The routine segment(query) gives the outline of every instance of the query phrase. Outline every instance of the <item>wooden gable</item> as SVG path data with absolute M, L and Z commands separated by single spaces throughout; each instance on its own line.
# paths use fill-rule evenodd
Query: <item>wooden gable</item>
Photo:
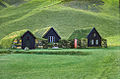
M 95 28 L 95 26 L 88 35 L 87 38 L 100 38 L 101 40 L 101 36 L 100 35 Z
M 95 28 L 93 28 L 90 33 L 89 33 L 87 37 L 88 41 L 88 47 L 92 47 L 95 46 L 93 47 L 101 46 L 101 40 L 102 38 Z
M 35 41 L 36 37 L 29 31 L 27 31 L 27 32 L 22 35 L 24 36 L 21 36 L 22 42 L 22 49 L 25 49 L 23 48 L 28 47 L 30 49 L 34 49 L 35 47 Z
M 48 42 L 51 42 L 52 39 L 52 42 L 58 42 L 61 38 L 58 34 L 54 29 L 53 27 L 51 28 L 50 29 L 45 32 L 47 33 L 44 33 L 43 38 L 48 39 Z

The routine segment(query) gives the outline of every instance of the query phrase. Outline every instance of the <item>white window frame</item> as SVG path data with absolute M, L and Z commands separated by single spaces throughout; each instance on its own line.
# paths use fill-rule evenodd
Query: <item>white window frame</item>
M 96 33 L 94 33 L 94 37 L 96 37 Z
M 98 45 L 98 40 L 96 40 L 96 45 Z
M 55 37 L 53 36 L 49 36 L 49 39 L 50 43 L 55 42 Z
M 49 42 L 51 42 L 51 36 L 49 36 Z
M 94 40 L 92 38 L 91 42 L 91 45 L 94 45 Z

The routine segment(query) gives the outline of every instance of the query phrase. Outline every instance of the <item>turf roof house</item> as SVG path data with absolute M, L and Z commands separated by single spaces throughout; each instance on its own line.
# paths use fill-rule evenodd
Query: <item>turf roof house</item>
M 87 38 L 89 40 L 87 42 L 88 47 L 101 47 L 102 38 L 99 33 L 97 32 L 97 30 L 95 29 L 95 27 L 92 30 L 89 28 L 89 29 L 81 29 L 81 30 L 75 30 L 72 34 L 69 39 L 74 39 L 74 38 L 77 38 L 77 39 Z M 91 30 L 91 31 L 90 31 Z
M 22 44 L 21 46 L 23 50 L 26 46 L 27 47 L 30 49 L 35 49 L 35 41 L 36 37 L 29 31 L 26 32 L 21 36 Z
M 38 35 L 42 35 L 40 37 L 48 40 L 49 43 L 54 43 L 59 42 L 59 41 L 61 38 L 58 34 L 53 27 L 48 27 L 40 30 Z
M 3 49 L 4 48 L 12 48 L 10 47 L 15 48 L 21 48 L 25 49 L 23 48 L 28 47 L 31 49 L 36 48 L 34 46 L 35 40 L 35 36 L 29 31 L 28 30 L 30 29 L 23 29 L 25 30 L 21 30 L 13 32 L 7 35 L 3 38 L 1 39 L 0 43 Z M 27 41 L 27 42 L 26 43 L 26 41 Z M 21 47 L 21 45 L 22 45 L 22 46 Z M 29 45 L 30 45 L 31 46 L 29 46 Z
M 88 47 L 92 47 L 93 46 L 98 47 L 96 46 L 101 46 L 101 43 L 102 39 L 100 35 L 95 28 L 93 28 L 90 33 L 89 33 L 87 37 L 88 41 Z

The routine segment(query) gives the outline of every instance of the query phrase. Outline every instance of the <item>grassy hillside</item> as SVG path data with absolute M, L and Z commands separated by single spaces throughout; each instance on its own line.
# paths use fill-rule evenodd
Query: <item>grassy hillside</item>
M 11 5 L 17 3 L 19 3 L 24 1 L 26 0 L 11 0 L 13 1 L 9 0 L 1 0 Z
M 13 54 L 7 55 L 1 54 L 0 57 L 0 79 L 119 79 L 120 75 L 119 68 L 120 61 L 118 60 L 120 59 L 119 48 L 109 48 L 107 49 L 70 49 L 70 51 L 77 51 L 85 53 L 91 53 L 88 55 L 52 55 L 28 54 Z M 57 50 L 60 51 L 65 51 L 63 50 Z M 41 49 L 40 51 L 42 51 Z
M 112 40 L 111 46 L 112 45 L 116 43 L 117 44 L 118 44 L 119 36 L 119 30 L 117 29 L 120 29 L 119 22 L 120 21 L 118 17 L 106 15 L 107 14 L 96 13 L 83 10 L 79 9 L 73 9 L 75 8 L 66 7 L 58 4 L 62 4 L 60 0 L 59 1 L 55 0 L 57 1 L 45 0 L 47 1 L 41 0 L 33 0 L 26 3 L 25 3 L 17 7 L 9 7 L 0 11 L 0 39 L 1 39 L 5 36 L 12 32 L 21 30 L 25 29 L 29 29 L 33 31 L 38 30 L 39 30 L 46 27 L 51 26 L 57 29 L 57 30 L 59 34 L 62 38 L 63 39 L 68 39 L 69 37 L 75 29 L 87 28 L 92 27 L 96 27 L 96 28 L 103 38 L 108 38 L 108 42 L 111 42 L 110 40 Z M 116 38 L 112 39 L 113 35 Z M 110 46 L 110 43 L 109 44 Z

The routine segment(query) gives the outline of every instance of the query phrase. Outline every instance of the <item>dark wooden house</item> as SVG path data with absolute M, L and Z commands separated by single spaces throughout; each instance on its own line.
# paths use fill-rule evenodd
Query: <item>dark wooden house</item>
M 42 37 L 43 38 L 48 39 L 48 42 L 53 43 L 54 42 L 58 42 L 61 38 L 58 34 L 54 29 L 52 26 L 51 28 L 50 28 L 46 31 Z
M 21 35 L 22 43 L 22 49 L 25 49 L 23 48 L 28 47 L 30 49 L 35 49 L 35 41 L 36 37 L 29 31 L 28 31 L 24 33 L 22 37 Z
M 88 47 L 100 47 L 101 45 L 101 41 L 102 39 L 100 35 L 95 28 L 93 28 L 90 33 L 89 33 L 87 37 L 88 41 Z

